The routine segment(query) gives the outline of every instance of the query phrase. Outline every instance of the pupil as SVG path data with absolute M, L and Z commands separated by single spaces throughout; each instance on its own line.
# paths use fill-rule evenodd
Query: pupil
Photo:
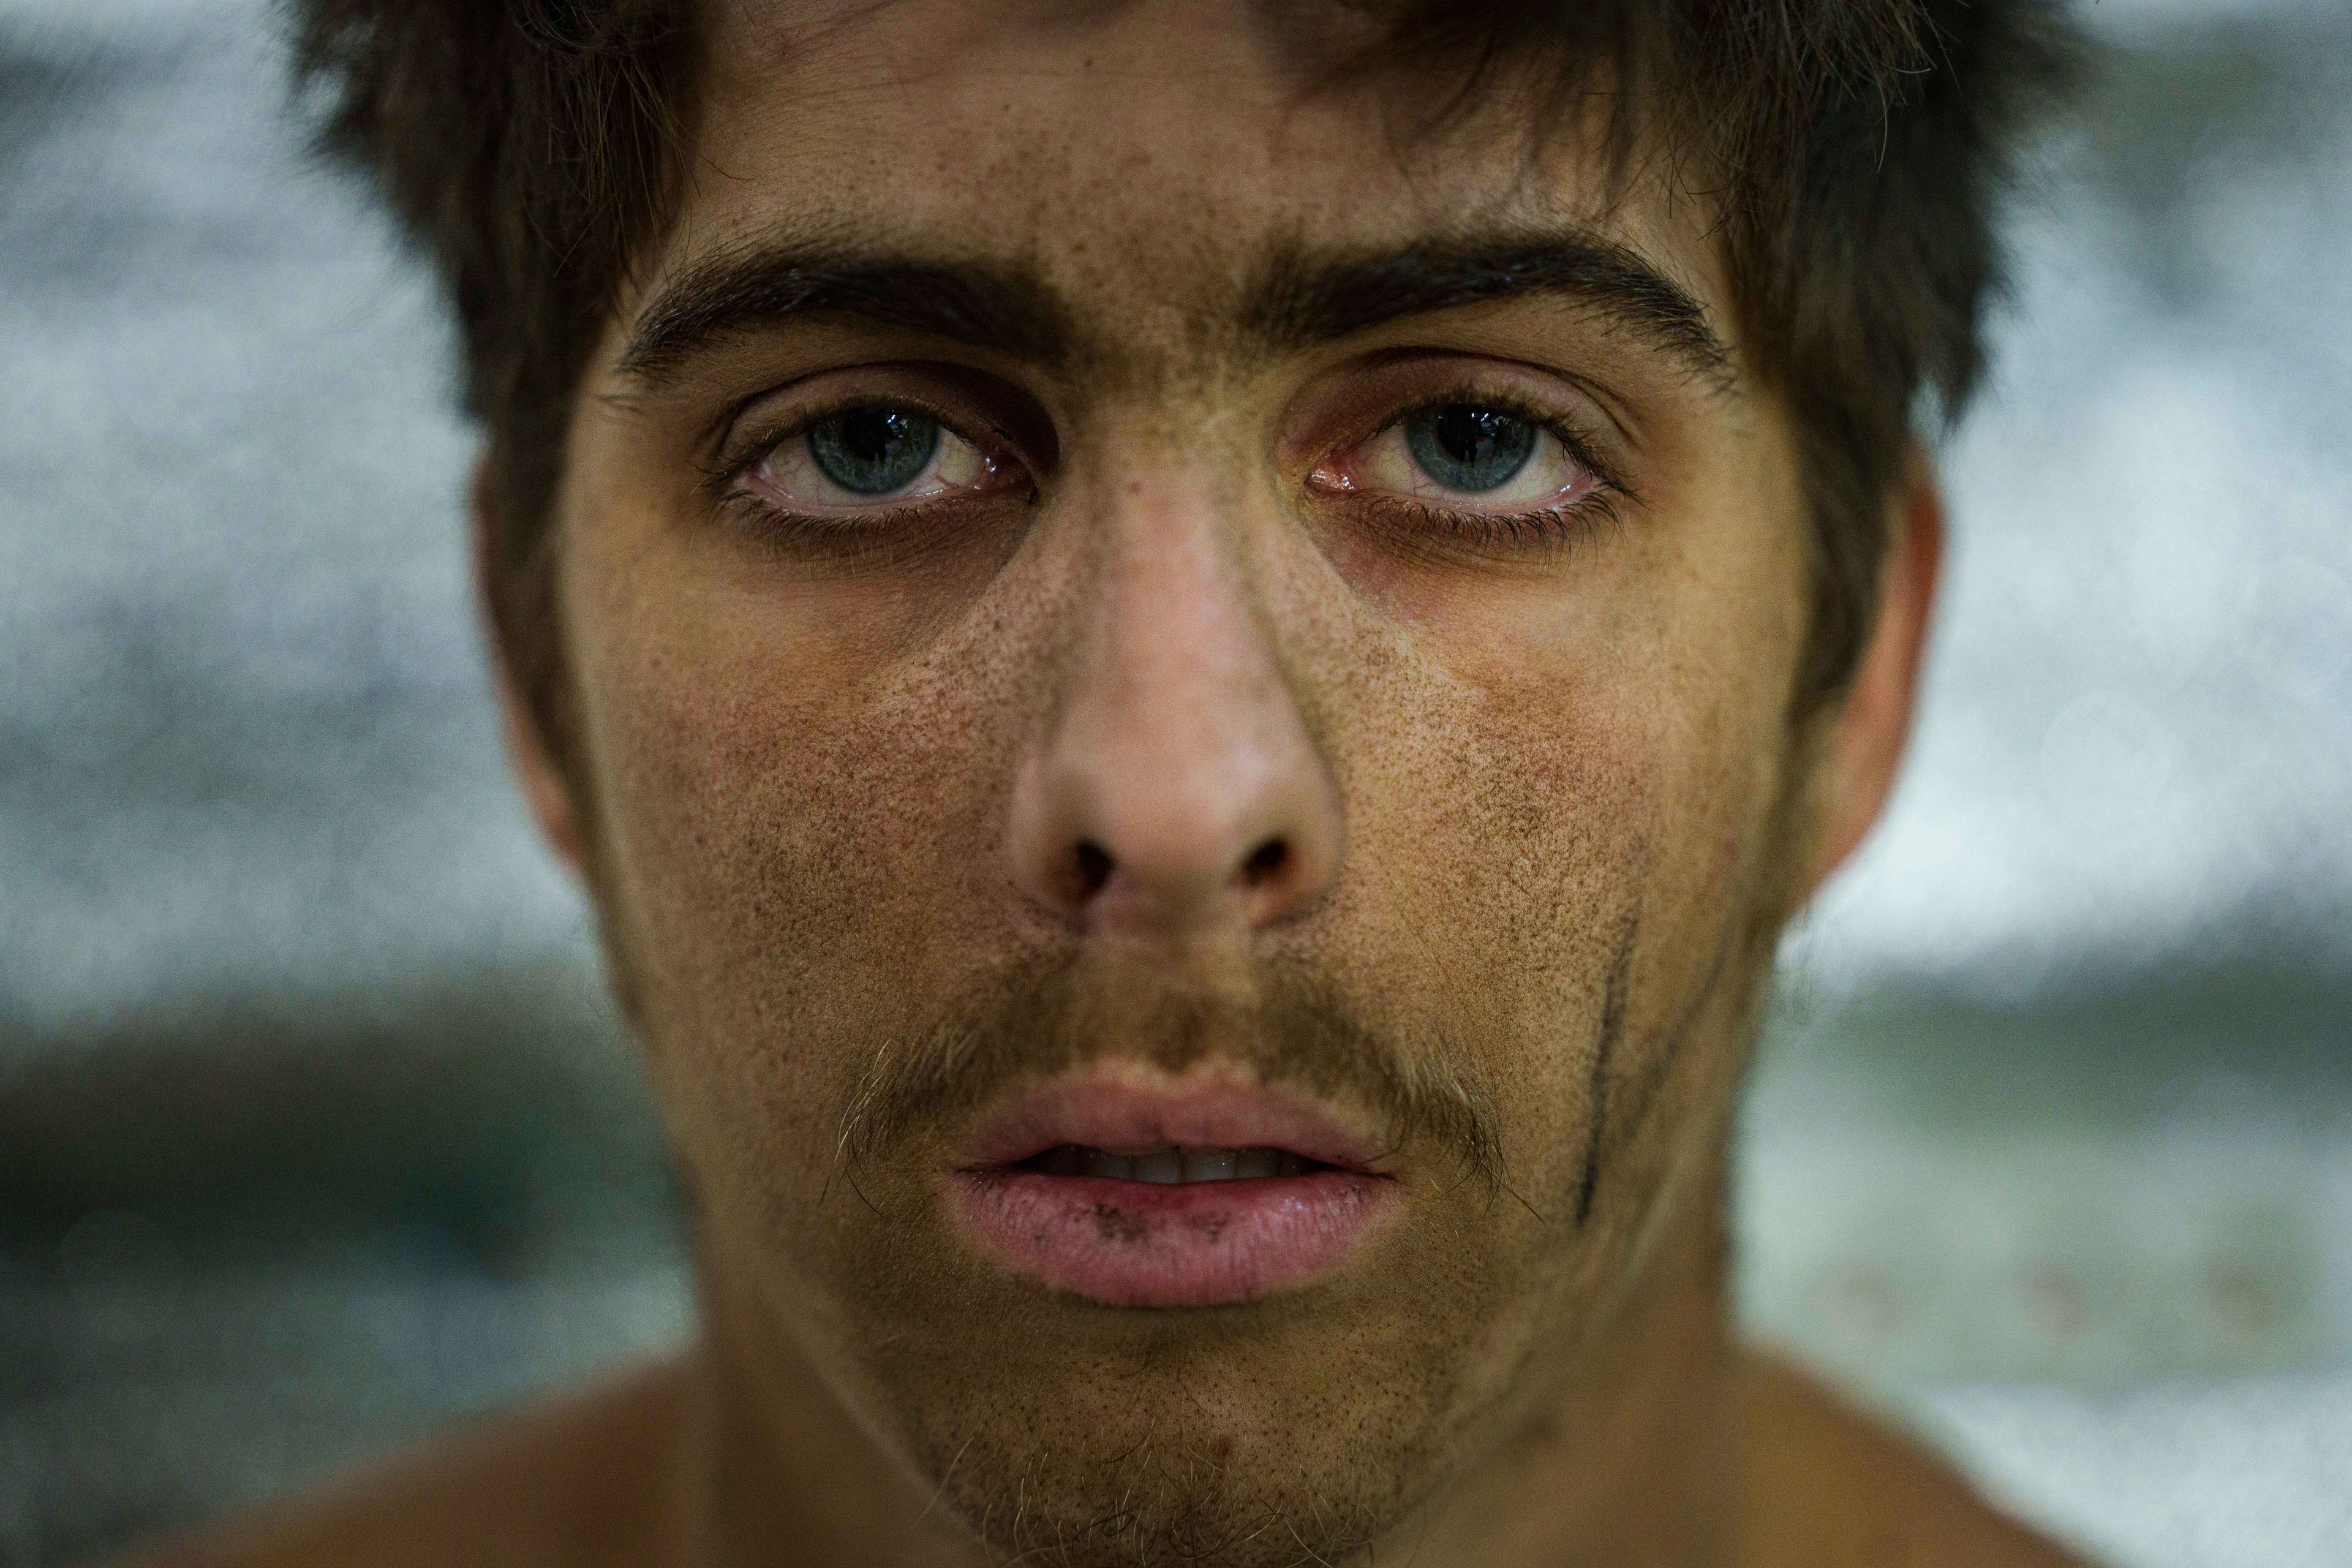
M 898 426 L 903 422 L 896 416 L 862 411 L 845 416 L 843 424 L 843 446 L 861 462 L 878 463 L 887 456 L 892 445 L 899 437 Z
M 1527 420 L 1490 406 L 1452 403 L 1412 415 L 1406 423 L 1407 444 L 1417 465 L 1447 489 L 1474 493 L 1495 489 L 1515 477 L 1533 456 L 1537 431 Z
M 810 426 L 807 437 L 811 458 L 825 478 L 857 495 L 881 495 L 902 488 L 919 475 L 938 447 L 939 427 L 934 421 L 890 409 L 860 407 L 825 417 Z

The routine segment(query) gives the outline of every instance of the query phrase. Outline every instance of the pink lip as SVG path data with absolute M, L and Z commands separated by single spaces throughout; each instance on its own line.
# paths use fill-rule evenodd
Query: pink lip
M 1152 1087 L 1100 1077 L 1080 1077 L 1045 1084 L 1006 1103 L 982 1126 L 950 1183 L 951 1205 L 971 1237 L 1011 1268 L 1051 1287 L 1118 1307 L 1201 1306 L 1247 1301 L 1304 1282 L 1338 1266 L 1396 1206 L 1396 1183 L 1370 1168 L 1379 1153 L 1375 1142 L 1314 1102 L 1268 1089 L 1227 1082 Z M 1119 1152 L 1164 1147 L 1282 1149 L 1328 1167 L 1299 1175 L 1166 1184 L 1097 1176 L 1049 1174 L 1019 1163 L 1066 1143 Z

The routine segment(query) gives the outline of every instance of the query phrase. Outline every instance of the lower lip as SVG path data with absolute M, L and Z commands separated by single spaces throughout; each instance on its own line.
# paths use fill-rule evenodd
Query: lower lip
M 1165 1184 L 1099 1177 L 1059 1176 L 1018 1167 L 958 1173 L 954 1200 L 971 1234 L 1014 1269 L 1050 1287 L 1116 1307 L 1192 1307 L 1244 1302 L 1302 1285 L 1337 1267 L 1393 1208 L 1395 1184 L 1386 1177 L 1328 1168 L 1299 1176 Z

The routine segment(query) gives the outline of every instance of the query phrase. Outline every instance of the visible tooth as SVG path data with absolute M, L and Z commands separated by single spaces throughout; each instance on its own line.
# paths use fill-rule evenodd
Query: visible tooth
M 1037 1158 L 1036 1166 L 1042 1173 L 1056 1176 L 1074 1176 L 1080 1173 L 1081 1152 L 1077 1146 L 1066 1144 L 1046 1151 Z
M 1132 1179 L 1135 1162 L 1130 1157 L 1115 1154 L 1096 1148 L 1085 1148 L 1078 1151 L 1078 1173 L 1091 1177 L 1106 1177 L 1124 1180 Z
M 1181 1156 L 1181 1176 L 1186 1183 L 1232 1180 L 1235 1178 L 1239 1155 L 1237 1151 L 1230 1149 L 1185 1149 Z
M 1236 1152 L 1234 1174 L 1236 1179 L 1261 1179 L 1275 1176 L 1279 1158 L 1275 1151 L 1262 1147 L 1244 1148 Z
M 1286 1178 L 1300 1176 L 1306 1174 L 1309 1163 L 1304 1157 L 1286 1151 L 1280 1151 L 1277 1159 L 1277 1174 Z
M 1183 1163 L 1179 1151 L 1173 1148 L 1161 1148 L 1138 1155 L 1132 1160 L 1133 1180 L 1161 1184 L 1173 1184 L 1184 1180 Z

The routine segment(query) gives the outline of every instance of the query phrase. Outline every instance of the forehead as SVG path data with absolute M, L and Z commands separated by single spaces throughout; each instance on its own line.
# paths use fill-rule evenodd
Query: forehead
M 1725 297 L 1707 215 L 1659 184 L 1612 184 L 1599 130 L 1563 123 L 1538 135 L 1530 94 L 1512 89 L 1513 63 L 1442 119 L 1430 110 L 1457 95 L 1461 79 L 1372 62 L 1382 35 L 1360 5 L 1233 0 L 1141 0 L 1105 5 L 1053 0 L 894 1 L 719 0 L 706 19 L 704 81 L 684 203 L 657 274 L 717 250 L 774 238 L 1015 259 L 1074 298 L 1117 309 L 1129 331 L 1198 319 L 1284 247 L 1372 250 L 1459 234 L 1538 230 L 1567 223 L 1619 236 L 1704 300 Z M 1549 61 L 1517 62 L 1530 77 Z

